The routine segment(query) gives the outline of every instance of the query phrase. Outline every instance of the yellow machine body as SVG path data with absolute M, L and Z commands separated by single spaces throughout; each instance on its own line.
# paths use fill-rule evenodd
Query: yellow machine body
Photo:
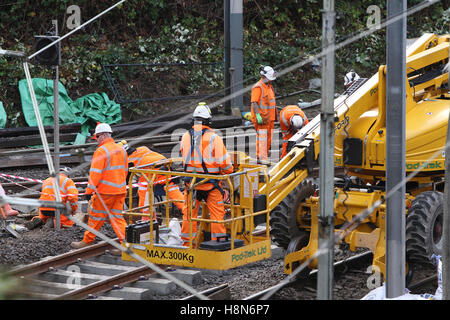
M 231 153 L 234 167 L 233 174 L 219 176 L 206 174 L 188 173 L 171 170 L 156 170 L 155 167 L 163 165 L 170 169 L 175 164 L 180 163 L 181 159 L 170 159 L 153 164 L 148 168 L 130 168 L 130 208 L 123 213 L 130 217 L 134 216 L 143 217 L 152 215 L 140 213 L 140 209 L 151 208 L 157 208 L 164 205 L 166 210 L 165 215 L 162 219 L 168 228 L 169 224 L 169 206 L 172 201 L 166 193 L 166 200 L 153 204 L 153 186 L 156 176 L 166 176 L 166 185 L 168 185 L 170 177 L 178 176 L 191 178 L 190 187 L 187 187 L 188 207 L 188 220 L 191 235 L 189 244 L 185 246 L 173 246 L 156 243 L 153 238 L 149 236 L 148 243 L 130 243 L 124 242 L 123 245 L 131 249 L 137 254 L 148 261 L 158 264 L 221 270 L 233 268 L 271 257 L 271 244 L 269 228 L 262 234 L 252 234 L 255 228 L 254 219 L 261 216 L 267 222 L 270 216 L 265 202 L 263 211 L 254 209 L 254 198 L 258 196 L 259 176 L 267 176 L 267 170 L 265 166 L 259 165 L 251 165 L 243 152 Z M 197 219 L 192 216 L 192 192 L 194 188 L 209 181 L 211 179 L 220 180 L 223 188 L 228 191 L 230 201 L 224 204 L 226 211 L 224 220 L 211 220 L 206 205 L 203 201 Z M 230 248 L 221 251 L 204 249 L 200 246 L 204 240 L 203 231 L 208 231 L 211 222 L 225 224 L 227 232 L 230 236 Z M 148 180 L 149 205 L 135 208 L 132 207 L 132 185 L 133 177 L 142 175 Z M 197 235 L 193 241 L 192 232 L 192 223 L 198 223 Z M 124 252 L 121 259 L 129 261 L 136 260 Z M 242 246 L 235 247 L 235 240 L 241 240 Z M 153 234 L 153 225 L 150 223 L 149 234 Z M 260 199 L 266 201 L 267 195 Z
M 270 258 L 271 252 L 271 241 L 265 237 L 255 237 L 253 243 L 237 248 L 224 251 L 216 251 L 201 249 L 187 248 L 176 248 L 168 246 L 153 244 L 144 245 L 140 244 L 131 244 L 131 249 L 137 254 L 148 261 L 156 264 L 165 265 L 172 265 L 195 268 L 219 270 L 226 270 L 264 259 Z M 136 260 L 127 254 L 123 254 L 122 259 L 128 261 L 134 261 Z

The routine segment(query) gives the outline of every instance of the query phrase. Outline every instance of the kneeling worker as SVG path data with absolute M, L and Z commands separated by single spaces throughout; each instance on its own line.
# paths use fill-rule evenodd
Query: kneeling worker
M 214 130 L 210 128 L 212 116 L 209 107 L 204 103 L 200 103 L 196 108 L 193 114 L 193 127 L 187 132 L 183 136 L 181 140 L 181 152 L 185 172 L 218 175 L 229 174 L 233 172 L 233 167 L 230 155 L 229 155 L 221 137 L 216 134 Z M 196 197 L 192 199 L 194 204 L 192 210 L 192 217 L 197 218 L 199 206 L 201 200 L 205 200 L 210 215 L 210 219 L 215 220 L 224 220 L 225 210 L 223 200 L 223 192 L 219 180 L 210 180 L 211 182 L 200 184 L 195 190 Z M 189 244 L 190 229 L 188 219 L 188 194 L 186 187 L 185 194 L 185 205 L 183 209 L 183 220 L 181 234 L 185 247 Z M 211 239 L 216 240 L 217 238 L 226 236 L 226 228 L 224 224 L 220 223 L 211 223 Z M 194 239 L 197 231 L 197 223 L 192 221 L 192 235 Z M 188 177 L 185 181 L 188 188 L 190 182 Z
M 67 175 L 71 170 L 67 168 L 61 168 L 61 171 L 59 175 L 59 186 L 61 198 L 64 204 L 69 203 L 71 208 L 71 215 L 75 214 L 78 207 L 78 197 L 79 193 L 72 179 L 70 179 Z M 43 224 L 50 227 L 56 227 L 55 208 L 47 208 L 41 207 L 39 210 L 39 216 L 33 217 L 33 219 L 24 225 L 30 230 L 31 230 Z M 56 201 L 54 186 L 54 178 L 49 176 L 43 183 L 39 200 L 52 201 Z M 71 227 L 74 223 L 63 214 L 61 212 L 60 217 L 60 227 Z
M 104 123 L 99 123 L 96 128 L 94 138 L 97 140 L 98 146 L 93 155 L 89 175 L 88 185 L 86 189 L 86 194 L 91 196 L 89 207 L 89 216 L 88 225 L 95 230 L 100 230 L 105 221 L 109 220 L 116 234 L 121 242 L 125 239 L 125 229 L 127 224 L 123 216 L 123 210 L 126 194 L 126 180 L 128 169 L 128 158 L 126 152 L 123 147 L 116 144 L 111 136 L 112 130 L 108 124 Z M 76 249 L 85 247 L 93 244 L 96 236 L 91 232 L 87 230 L 82 241 L 71 243 L 71 247 Z M 120 249 L 112 249 L 111 253 L 117 255 L 121 254 Z
M 287 150 L 288 140 L 294 135 L 305 125 L 309 122 L 309 121 L 305 114 L 301 109 L 301 108 L 295 105 L 289 105 L 284 107 L 280 113 L 280 128 L 282 133 L 282 137 L 284 141 L 282 147 L 282 151 L 281 158 L 287 155 Z
M 134 165 L 135 167 L 144 169 L 149 167 L 150 164 L 167 159 L 164 155 L 151 150 L 145 146 L 135 148 L 127 146 L 125 140 L 118 144 L 123 144 L 128 154 L 128 161 Z M 168 194 L 169 199 L 176 200 L 180 200 L 183 202 L 175 201 L 174 203 L 177 208 L 182 212 L 184 204 L 184 197 L 176 184 L 170 181 L 168 185 L 167 196 Z M 138 183 L 139 186 L 138 191 L 139 202 L 138 206 L 141 207 L 149 204 L 147 181 L 145 177 L 141 176 Z M 167 176 L 163 175 L 159 175 L 155 177 L 154 181 L 162 181 L 154 185 L 154 193 L 156 196 L 159 192 L 162 196 L 166 194 L 163 189 L 166 185 L 166 180 Z M 149 208 L 142 209 L 142 213 L 149 213 Z M 148 217 L 143 217 L 142 220 L 149 220 Z M 150 179 L 149 173 L 146 177 Z M 153 219 L 157 218 L 154 215 Z

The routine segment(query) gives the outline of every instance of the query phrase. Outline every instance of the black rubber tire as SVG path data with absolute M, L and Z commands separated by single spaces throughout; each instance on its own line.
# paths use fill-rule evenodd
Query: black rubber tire
M 408 263 L 418 263 L 426 265 L 434 264 L 431 258 L 433 254 L 437 255 L 441 255 L 442 251 L 443 210 L 443 201 L 444 203 L 443 193 L 436 191 L 426 191 L 418 195 L 412 202 L 407 214 L 406 221 L 406 258 Z
M 315 188 L 311 181 L 305 181 L 297 187 L 276 207 L 272 211 L 270 215 L 270 225 L 272 238 L 276 244 L 286 250 L 292 240 L 300 236 L 301 235 L 299 227 L 296 219 L 297 209 L 302 202 L 314 194 Z

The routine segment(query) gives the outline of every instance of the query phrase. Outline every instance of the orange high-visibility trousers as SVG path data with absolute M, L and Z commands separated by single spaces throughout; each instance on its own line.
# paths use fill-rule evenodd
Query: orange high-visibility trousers
M 282 150 L 281 159 L 285 157 L 287 154 L 287 148 L 288 142 L 284 142 L 282 145 Z
M 54 219 L 53 220 L 53 224 L 55 227 L 56 223 L 55 211 L 43 210 L 42 211 L 40 207 L 39 213 L 39 217 L 43 222 L 44 224 L 50 218 Z M 64 214 L 60 212 L 60 227 L 72 227 L 74 224 L 74 222 L 68 219 Z M 45 215 L 42 213 L 47 213 L 50 215 Z
M 281 159 L 285 157 L 286 156 L 288 152 L 287 151 L 288 142 L 290 138 L 294 135 L 293 133 L 289 133 L 285 135 L 284 134 L 283 139 L 282 150 Z
M 257 159 L 264 160 L 268 160 L 268 157 L 271 145 L 273 128 L 274 128 L 274 123 L 275 122 L 271 121 L 267 124 L 259 125 L 260 124 L 255 125 L 256 133 L 256 143 Z
M 98 198 L 98 194 L 94 194 L 91 199 L 89 206 L 89 218 L 88 225 L 99 232 L 105 221 L 110 221 L 113 228 L 121 243 L 125 237 L 125 229 L 127 225 L 122 213 L 124 205 L 126 194 L 119 194 L 111 195 L 101 194 L 102 201 Z M 84 234 L 83 242 L 90 243 L 95 240 L 95 235 L 88 230 Z M 103 203 L 105 204 L 107 208 L 104 207 Z
M 169 184 L 168 187 L 168 193 L 169 199 L 174 200 L 179 200 L 183 201 L 183 202 L 177 202 L 179 201 L 173 202 L 176 207 L 182 212 L 184 207 L 184 195 L 183 194 L 180 190 L 178 186 L 178 185 L 173 184 Z
M 209 214 L 211 220 L 224 220 L 225 210 L 223 202 L 223 197 L 220 191 L 216 188 L 209 191 L 206 202 Z M 187 197 L 187 193 L 185 190 L 185 205 L 183 211 L 183 221 L 181 231 L 181 237 L 184 242 L 184 245 L 188 245 L 190 237 L 190 229 L 188 217 L 188 206 L 187 208 L 188 201 Z M 226 235 L 226 228 L 224 224 L 220 223 L 210 223 L 211 231 L 211 240 L 215 240 L 219 237 L 222 237 Z M 196 199 L 192 199 L 193 203 L 192 214 L 191 218 L 197 218 L 200 202 Z M 196 236 L 197 232 L 197 222 L 192 220 L 192 239 L 194 240 Z

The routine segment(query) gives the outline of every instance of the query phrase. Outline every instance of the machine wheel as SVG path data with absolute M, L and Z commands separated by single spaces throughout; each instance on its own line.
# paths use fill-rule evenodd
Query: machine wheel
M 309 232 L 308 232 L 301 230 L 300 232 L 299 230 L 299 235 L 292 239 L 289 244 L 286 250 L 286 254 L 287 254 L 301 250 L 304 247 L 309 244 Z M 307 277 L 311 271 L 309 267 L 306 266 L 303 270 L 296 274 L 295 279 L 303 279 Z M 299 263 L 292 263 L 292 273 L 296 269 L 302 264 Z
M 406 257 L 408 262 L 412 263 L 433 264 L 431 258 L 433 254 L 440 255 L 442 251 L 443 214 L 443 193 L 436 191 L 427 191 L 418 195 L 412 202 L 406 218 Z
M 301 203 L 314 194 L 315 188 L 311 181 L 305 181 L 291 192 L 278 206 L 273 209 L 270 215 L 270 221 L 271 233 L 274 241 L 282 248 L 287 249 L 293 239 L 300 236 L 300 230 L 297 221 L 297 210 Z

